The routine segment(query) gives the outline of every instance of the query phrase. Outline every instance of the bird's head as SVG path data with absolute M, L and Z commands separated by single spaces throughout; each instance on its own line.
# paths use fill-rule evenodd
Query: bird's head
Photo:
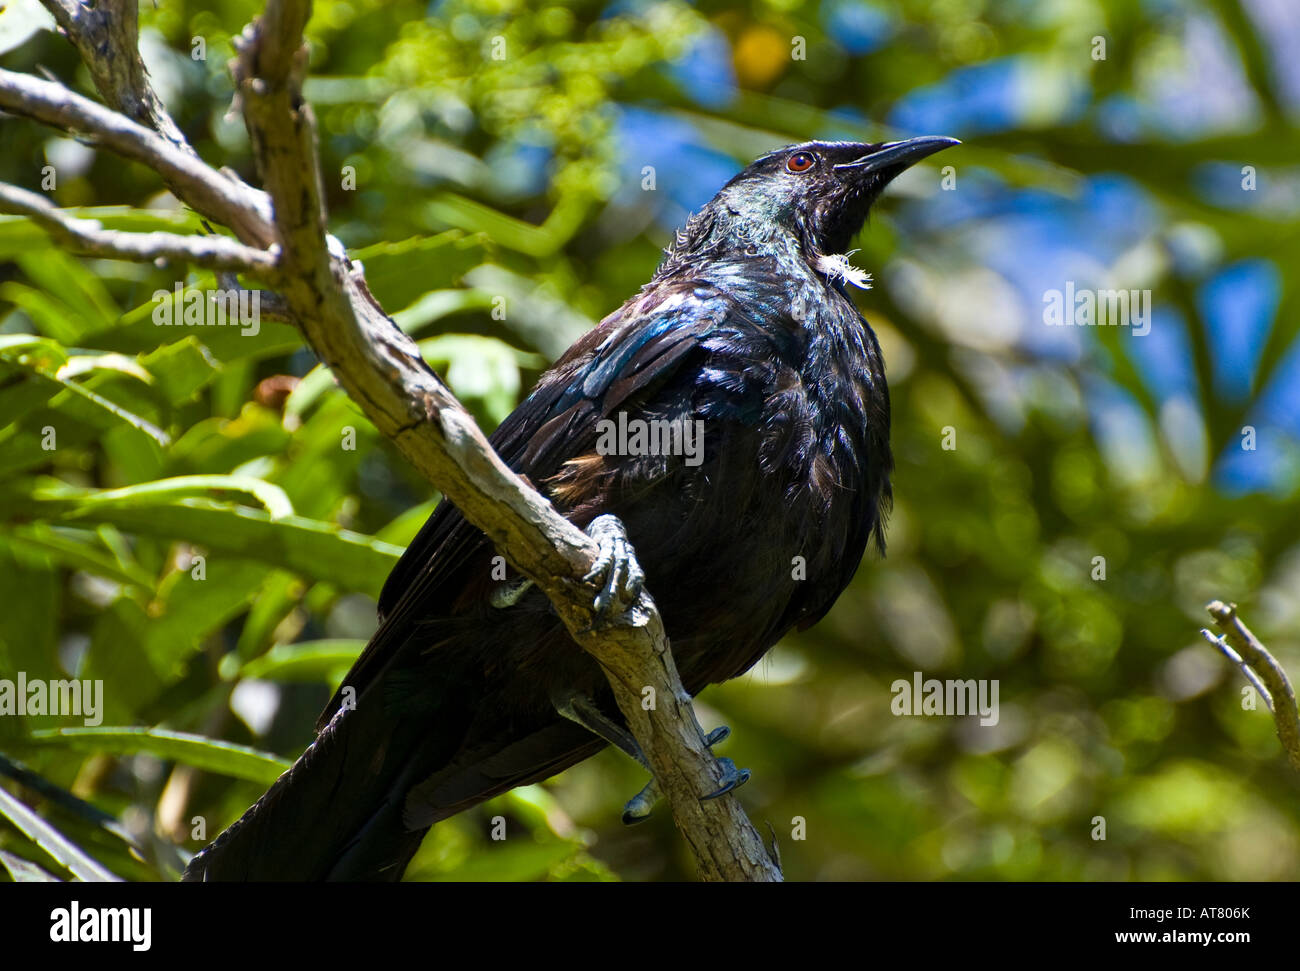
M 956 139 L 940 136 L 924 136 L 896 142 L 870 143 L 816 141 L 790 146 L 760 157 L 730 181 L 710 205 L 725 207 L 729 224 L 742 231 L 758 228 L 789 232 L 824 254 L 843 253 L 866 220 L 869 209 L 885 187 L 907 168 L 924 158 L 960 142 Z

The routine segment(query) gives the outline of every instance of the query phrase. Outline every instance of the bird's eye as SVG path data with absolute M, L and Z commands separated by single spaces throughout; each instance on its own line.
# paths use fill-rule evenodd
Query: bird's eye
M 787 162 L 787 168 L 790 172 L 797 173 L 802 173 L 807 171 L 814 166 L 816 159 L 811 153 L 801 152 L 790 157 Z

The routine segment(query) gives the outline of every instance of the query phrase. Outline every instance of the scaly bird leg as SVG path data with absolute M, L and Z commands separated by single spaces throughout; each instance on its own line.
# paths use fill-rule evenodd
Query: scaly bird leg
M 602 713 L 590 699 L 582 695 L 572 694 L 553 701 L 556 711 L 564 717 L 582 726 L 622 751 L 649 771 L 648 761 L 632 734 Z M 653 776 L 643 789 L 625 804 L 622 820 L 627 826 L 639 822 L 649 817 L 660 796 Z M 700 798 L 704 800 L 716 798 L 744 784 L 750 777 L 749 769 L 737 770 L 731 759 L 723 757 L 718 760 L 723 771 L 724 783 L 718 790 Z M 728 737 L 731 730 L 726 726 L 720 726 L 705 736 L 705 745 L 710 748 Z
M 580 725 L 616 747 L 635 760 L 648 770 L 649 765 L 634 736 L 626 729 L 602 713 L 589 697 L 574 693 L 566 696 L 551 699 L 556 711 L 564 717 Z
M 586 531 L 598 544 L 599 550 L 595 563 L 584 579 L 599 588 L 593 605 L 598 618 L 597 623 L 608 622 L 635 603 L 643 588 L 645 579 L 623 525 L 616 516 L 605 514 L 593 520 Z M 590 699 L 578 694 L 552 699 L 557 712 L 614 745 L 649 770 L 649 764 L 637 741 L 627 729 L 602 713 Z M 654 778 L 624 806 L 623 822 L 630 824 L 647 818 L 659 796 Z M 738 769 L 730 758 L 718 758 L 723 784 L 714 792 L 701 796 L 702 800 L 714 799 L 743 785 L 751 776 L 749 769 Z M 709 749 L 729 736 L 729 728 L 722 726 L 702 736 Z
M 635 760 L 649 771 L 648 762 L 634 736 L 623 727 L 604 715 L 588 697 L 572 693 L 566 697 L 553 699 L 553 704 L 559 714 L 580 725 L 613 745 Z M 623 820 L 625 824 L 637 822 L 649 816 L 658 797 L 653 776 L 646 786 L 624 806 Z

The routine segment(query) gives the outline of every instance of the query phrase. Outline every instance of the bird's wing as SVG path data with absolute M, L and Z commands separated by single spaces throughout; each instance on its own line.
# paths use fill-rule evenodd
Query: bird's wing
M 675 282 L 635 297 L 577 342 L 540 381 L 534 392 L 490 435 L 491 444 L 510 468 L 538 483 L 555 473 L 565 460 L 594 448 L 597 421 L 634 398 L 647 394 L 673 375 L 689 352 L 736 314 L 735 302 L 720 289 L 693 282 Z M 405 642 L 412 623 L 431 616 L 446 616 L 466 584 L 465 568 L 492 550 L 486 535 L 467 522 L 453 503 L 442 501 L 413 540 L 386 581 L 379 600 L 381 625 L 342 683 L 359 694 L 375 679 Z M 341 687 L 322 715 L 317 727 L 326 723 L 340 705 Z

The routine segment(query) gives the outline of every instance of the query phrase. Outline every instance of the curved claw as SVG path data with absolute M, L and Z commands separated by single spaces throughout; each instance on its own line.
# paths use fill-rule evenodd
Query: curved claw
M 722 757 L 717 760 L 723 772 L 723 783 L 721 787 L 712 793 L 700 797 L 701 801 L 711 800 L 717 798 L 742 786 L 752 777 L 749 769 L 738 769 L 730 758 Z
M 622 523 L 617 517 L 608 514 L 595 518 L 586 531 L 597 542 L 599 550 L 592 568 L 584 577 L 585 581 L 601 588 L 594 601 L 594 609 L 597 614 L 607 617 L 623 611 L 637 600 L 644 586 L 645 576 L 637 560 Z

